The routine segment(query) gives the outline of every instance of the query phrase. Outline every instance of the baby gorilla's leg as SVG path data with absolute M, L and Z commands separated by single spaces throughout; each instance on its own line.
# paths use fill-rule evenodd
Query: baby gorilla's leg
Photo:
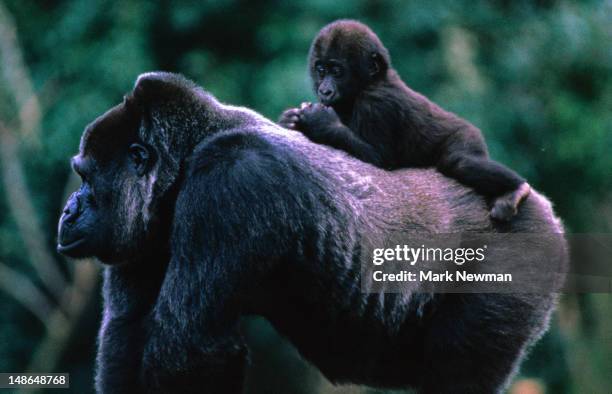
M 530 194 L 531 188 L 529 184 L 525 182 L 526 183 L 521 184 L 518 189 L 507 193 L 495 199 L 491 211 L 491 217 L 496 220 L 505 221 L 510 220 L 517 212 L 519 204 Z
M 484 156 L 473 155 L 468 152 L 456 151 L 442 158 L 438 164 L 438 169 L 445 175 L 453 178 L 464 184 L 473 188 L 479 193 L 493 199 L 493 207 L 491 211 L 491 217 L 496 220 L 505 221 L 510 220 L 517 212 L 519 204 L 530 193 L 530 187 L 525 180 L 513 171 L 499 163 L 491 160 Z

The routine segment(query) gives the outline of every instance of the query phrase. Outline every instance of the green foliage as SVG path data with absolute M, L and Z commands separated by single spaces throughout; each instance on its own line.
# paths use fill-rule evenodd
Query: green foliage
M 414 2 L 391 0 L 336 2 L 319 0 L 287 2 L 262 0 L 143 2 L 134 0 L 116 1 L 75 1 L 57 0 L 44 2 L 7 0 L 6 5 L 16 19 L 18 37 L 44 113 L 39 146 L 23 146 L 29 185 L 52 246 L 56 221 L 69 171 L 68 158 L 77 150 L 80 134 L 86 124 L 121 99 L 139 73 L 155 69 L 183 72 L 225 102 L 248 106 L 274 119 L 286 108 L 313 99 L 306 69 L 306 58 L 310 41 L 323 25 L 337 18 L 356 18 L 370 24 L 390 50 L 394 66 L 409 85 L 483 129 L 493 157 L 520 171 L 534 186 L 552 199 L 569 229 L 578 232 L 611 232 L 612 226 L 612 6 L 610 1 L 512 1 L 476 2 L 465 0 Z M 32 318 L 0 296 L 0 313 L 13 323 L 0 325 L 0 371 L 19 370 L 28 361 L 21 355 L 36 344 L 39 330 L 18 331 Z M 23 245 L 0 197 L 0 259 L 28 273 L 27 263 L 21 259 Z M 600 360 L 612 357 L 610 337 L 593 361 L 571 362 L 573 380 L 580 381 L 593 374 L 594 391 L 612 385 Z M 14 102 L 4 89 L 0 89 L 0 117 L 14 112 Z M 548 382 L 565 378 L 566 363 L 560 362 L 557 370 L 538 374 Z M 578 331 L 569 324 L 563 333 L 555 332 L 555 347 Z M 583 352 L 586 346 L 599 346 L 577 342 L 571 346 Z M 612 332 L 609 319 L 600 322 Z M 545 360 L 536 365 L 545 369 L 548 364 Z

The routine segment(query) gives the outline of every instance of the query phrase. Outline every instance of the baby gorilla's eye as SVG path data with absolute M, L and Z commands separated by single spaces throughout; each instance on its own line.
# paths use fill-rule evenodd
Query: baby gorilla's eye
M 325 68 L 321 65 L 320 64 L 315 66 L 315 69 L 319 78 L 323 78 L 325 75 Z
M 340 77 L 342 74 L 342 68 L 339 66 L 333 66 L 330 71 L 331 75 L 335 77 Z

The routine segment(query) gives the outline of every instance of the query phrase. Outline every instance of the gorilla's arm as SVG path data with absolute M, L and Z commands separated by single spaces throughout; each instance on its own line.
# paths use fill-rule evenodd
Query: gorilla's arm
M 147 393 L 242 393 L 247 349 L 237 331 L 237 305 L 233 304 L 235 292 L 234 285 L 230 279 L 231 269 L 225 270 L 221 265 L 226 263 L 231 264 L 231 260 L 226 261 L 205 255 L 202 249 L 196 251 L 188 254 L 173 257 L 168 266 L 168 274 L 165 279 L 154 310 L 149 321 L 142 356 L 141 374 L 143 391 Z M 209 280 L 204 280 L 203 275 L 209 275 Z M 230 258 L 229 253 L 225 258 Z
M 269 274 L 278 262 L 269 256 L 285 256 L 296 236 L 289 228 L 297 223 L 303 224 L 304 209 L 296 205 L 299 201 L 298 193 L 300 180 L 291 178 L 282 173 L 286 164 L 276 159 L 276 154 L 270 154 L 255 135 L 229 133 L 216 137 L 202 147 L 190 158 L 185 179 L 177 198 L 171 240 L 172 257 L 150 322 L 143 355 L 143 381 L 148 393 L 184 393 L 199 392 L 232 394 L 242 392 L 246 353 L 246 348 L 238 332 L 238 319 L 245 301 L 244 294 L 257 285 L 264 274 Z M 278 179 L 283 179 L 283 186 L 279 191 Z
M 98 340 L 98 346 L 96 380 L 96 391 L 100 393 L 144 393 L 140 388 L 140 381 L 137 373 L 142 355 L 143 337 L 147 316 L 150 312 L 157 296 L 163 275 L 163 262 L 152 259 L 138 263 L 106 267 L 104 273 L 103 295 L 104 303 L 103 319 Z M 143 263 L 148 265 L 143 269 Z
M 347 127 L 342 122 L 334 110 L 319 103 L 313 104 L 303 104 L 301 108 L 292 108 L 284 111 L 279 120 L 279 125 L 291 129 L 298 130 L 308 137 L 313 142 L 330 146 L 344 151 L 356 158 L 379 167 L 383 167 L 383 160 L 377 149 Z
M 231 211 L 218 205 L 231 202 L 204 198 L 210 191 L 203 186 L 209 184 L 201 172 L 190 176 L 179 195 L 176 206 L 176 218 L 184 218 L 181 223 L 174 223 L 172 241 L 174 254 L 171 258 L 149 325 L 142 360 L 142 373 L 143 385 L 147 393 L 240 393 L 243 385 L 243 378 L 246 356 L 246 349 L 237 331 L 238 313 L 238 284 L 246 273 L 238 269 L 244 254 L 242 250 L 234 249 L 236 240 L 230 238 L 241 225 L 233 220 L 232 216 L 223 217 L 222 213 Z M 248 207 L 235 207 L 238 212 L 245 212 Z M 222 234 L 223 238 L 215 239 L 216 234 Z M 193 382 L 201 383 L 195 387 Z

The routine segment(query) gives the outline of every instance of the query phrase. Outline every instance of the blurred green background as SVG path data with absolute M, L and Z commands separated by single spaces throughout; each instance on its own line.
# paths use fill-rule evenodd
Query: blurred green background
M 493 157 L 522 173 L 532 185 L 552 199 L 569 232 L 612 232 L 612 1 L 417 1 L 365 0 L 348 2 L 244 0 L 240 1 L 36 1 L 0 0 L 0 371 L 70 372 L 72 393 L 91 393 L 96 332 L 100 316 L 99 267 L 95 262 L 68 262 L 55 253 L 56 224 L 65 195 L 77 187 L 67 161 L 76 150 L 84 126 L 123 97 L 140 72 L 160 69 L 184 73 L 226 102 L 250 107 L 274 119 L 285 108 L 313 99 L 306 73 L 306 56 L 310 41 L 323 25 L 337 18 L 356 18 L 370 25 L 390 50 L 394 65 L 407 84 L 480 127 L 485 134 Z M 612 299 L 610 294 L 564 295 L 550 331 L 534 349 L 511 390 L 515 393 L 612 393 Z M 295 351 L 259 318 L 245 319 L 245 333 L 254 351 L 248 377 L 248 393 L 383 393 L 362 387 L 333 387 L 296 355 Z

